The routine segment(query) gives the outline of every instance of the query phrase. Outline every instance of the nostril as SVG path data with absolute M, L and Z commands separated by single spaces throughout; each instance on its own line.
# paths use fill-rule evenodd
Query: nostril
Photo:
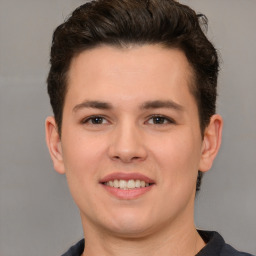
M 125 139 L 122 136 L 117 139 L 109 146 L 108 151 L 108 155 L 112 160 L 116 161 L 118 160 L 127 163 L 133 162 L 134 161 L 138 161 L 145 160 L 147 156 L 147 151 L 139 139 L 134 138 L 134 137 L 130 139 L 130 138 Z

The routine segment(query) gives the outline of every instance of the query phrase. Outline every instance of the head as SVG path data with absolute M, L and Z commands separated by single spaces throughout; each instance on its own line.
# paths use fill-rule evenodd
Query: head
M 71 193 L 80 210 L 84 229 L 131 237 L 152 234 L 167 227 L 180 230 L 181 225 L 185 230 L 193 225 L 193 213 L 195 190 L 199 189 L 201 173 L 209 170 L 218 151 L 220 143 L 222 122 L 221 116 L 215 114 L 215 108 L 218 61 L 215 49 L 205 36 L 200 26 L 199 17 L 189 8 L 171 0 L 153 0 L 149 1 L 127 0 L 101 0 L 88 3 L 78 8 L 65 23 L 59 26 L 54 33 L 51 54 L 51 67 L 48 79 L 48 90 L 55 117 L 49 117 L 46 122 L 47 142 L 57 172 L 66 174 Z
M 205 17 L 197 14 L 190 8 L 172 0 L 149 0 L 145 1 L 129 0 L 100 0 L 90 2 L 83 5 L 76 9 L 68 19 L 55 30 L 53 37 L 51 52 L 51 66 L 48 78 L 48 91 L 54 115 L 58 128 L 59 135 L 61 136 L 62 126 L 62 117 L 66 94 L 68 90 L 68 77 L 71 61 L 83 51 L 99 47 L 103 45 L 113 46 L 119 48 L 125 48 L 135 45 L 160 45 L 166 48 L 181 50 L 185 54 L 193 72 L 190 83 L 190 90 L 195 99 L 198 108 L 200 125 L 202 136 L 206 127 L 209 123 L 211 117 L 215 112 L 217 79 L 218 73 L 218 57 L 215 49 L 203 33 L 202 26 L 206 26 L 207 21 Z M 199 170 L 197 182 L 197 190 L 200 189 L 202 174 Z

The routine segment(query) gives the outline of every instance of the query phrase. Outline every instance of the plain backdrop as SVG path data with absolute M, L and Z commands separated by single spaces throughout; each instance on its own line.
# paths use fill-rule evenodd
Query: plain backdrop
M 80 221 L 79 213 L 69 194 L 65 178 L 54 171 L 45 143 L 44 134 L 44 122 L 47 115 L 52 115 L 47 94 L 45 81 L 49 67 L 48 63 L 52 32 L 74 8 L 86 1 L 79 0 L 0 0 L 0 256 L 48 256 L 59 255 L 83 236 Z M 196 200 L 195 218 L 197 226 L 202 229 L 217 230 L 223 235 L 227 242 L 239 249 L 252 253 L 256 253 L 256 144 L 256 37 L 256 0 L 184 0 L 180 2 L 190 5 L 199 13 L 205 13 L 209 20 L 208 36 L 221 54 L 221 70 L 219 82 L 218 112 L 224 117 L 225 124 L 222 147 L 213 168 L 204 178 L 201 192 Z

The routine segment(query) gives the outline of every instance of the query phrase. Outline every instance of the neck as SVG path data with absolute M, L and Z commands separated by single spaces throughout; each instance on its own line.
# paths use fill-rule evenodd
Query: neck
M 109 233 L 101 230 L 100 232 L 94 227 L 90 227 L 90 225 L 86 224 L 85 248 L 84 252 L 82 256 L 95 256 L 99 255 L 106 256 L 128 256 L 132 255 L 143 256 L 154 256 L 158 255 L 165 256 L 169 255 L 176 256 L 194 256 L 206 245 L 198 233 L 194 225 L 187 222 L 185 226 L 183 221 L 172 228 L 160 228 L 159 231 L 148 234 L 144 234 L 140 236 L 128 236 L 126 237 L 115 234 L 115 235 Z

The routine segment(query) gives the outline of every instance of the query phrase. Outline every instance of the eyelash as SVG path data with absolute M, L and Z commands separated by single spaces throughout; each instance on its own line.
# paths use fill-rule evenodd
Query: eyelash
M 149 123 L 150 120 L 154 120 L 153 121 L 150 125 L 162 125 L 175 124 L 175 121 L 172 119 L 168 117 L 161 115 L 153 115 L 149 117 L 145 123 Z M 106 118 L 104 116 L 96 115 L 95 116 L 91 116 L 84 119 L 83 119 L 81 123 L 83 124 L 100 125 L 105 124 L 105 122 L 107 122 Z M 155 120 L 156 122 L 157 120 L 157 118 L 160 123 L 154 123 Z M 92 122 L 97 121 L 94 123 Z M 100 123 L 97 123 L 98 122 Z
M 96 125 L 100 125 L 104 124 L 104 123 L 100 122 L 102 123 L 93 123 L 93 121 L 95 121 L 97 119 L 103 120 L 103 121 L 104 122 L 105 119 L 106 122 L 106 118 L 102 116 L 98 115 L 94 115 L 96 116 L 91 116 L 86 118 L 82 120 L 82 124 L 87 124 Z
M 175 121 L 172 119 L 168 117 L 161 115 L 153 115 L 149 117 L 147 121 L 148 123 L 150 119 L 154 120 L 154 119 L 156 120 L 158 118 L 165 123 L 153 123 L 150 125 L 162 125 L 175 124 Z

